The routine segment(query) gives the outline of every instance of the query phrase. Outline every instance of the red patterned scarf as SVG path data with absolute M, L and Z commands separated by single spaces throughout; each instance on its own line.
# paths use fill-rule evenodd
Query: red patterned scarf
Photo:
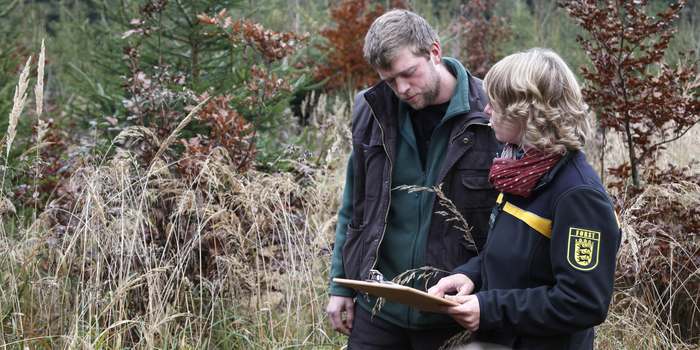
M 562 154 L 552 153 L 547 153 L 534 149 L 529 149 L 522 158 L 518 159 L 504 158 L 495 158 L 490 169 L 489 180 L 498 191 L 513 194 L 527 198 L 542 176 L 546 174 L 562 157 Z

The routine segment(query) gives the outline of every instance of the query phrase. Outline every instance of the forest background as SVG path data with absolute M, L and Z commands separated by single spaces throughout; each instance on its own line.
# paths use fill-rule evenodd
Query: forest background
M 539 45 L 559 52 L 578 75 L 596 120 L 596 138 L 585 149 L 613 196 L 624 236 L 618 259 L 615 293 L 607 321 L 597 329 L 597 349 L 700 348 L 700 187 L 698 157 L 700 79 L 696 71 L 700 54 L 700 4 L 696 1 L 648 1 L 448 0 L 420 1 L 238 0 L 62 1 L 0 0 L 0 128 L 3 132 L 0 153 L 0 342 L 6 348 L 341 348 L 346 339 L 330 330 L 324 311 L 335 224 L 349 148 L 351 96 L 379 80 L 361 57 L 362 38 L 371 21 L 390 7 L 410 8 L 424 16 L 440 33 L 445 53 L 460 59 L 478 77 L 502 56 Z

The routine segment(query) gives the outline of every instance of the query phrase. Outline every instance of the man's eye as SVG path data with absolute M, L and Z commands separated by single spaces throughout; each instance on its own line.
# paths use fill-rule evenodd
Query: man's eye
M 416 69 L 414 69 L 416 68 L 412 69 L 403 73 L 402 76 L 406 78 L 409 78 L 410 77 L 415 73 Z

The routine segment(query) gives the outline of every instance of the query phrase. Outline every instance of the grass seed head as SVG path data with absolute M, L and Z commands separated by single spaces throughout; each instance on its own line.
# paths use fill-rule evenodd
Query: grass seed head
M 9 157 L 10 149 L 16 135 L 16 130 L 21 113 L 25 106 L 27 95 L 26 91 L 29 84 L 29 70 L 32 57 L 30 56 L 27 60 L 21 73 L 19 79 L 17 86 L 16 85 L 13 101 L 13 106 L 9 115 L 9 120 L 6 137 L 6 157 Z
M 40 55 L 39 55 L 37 71 L 37 81 L 34 92 L 35 92 L 36 114 L 38 119 L 41 115 L 43 110 L 44 88 L 44 76 L 45 54 L 45 47 L 44 40 L 42 39 Z

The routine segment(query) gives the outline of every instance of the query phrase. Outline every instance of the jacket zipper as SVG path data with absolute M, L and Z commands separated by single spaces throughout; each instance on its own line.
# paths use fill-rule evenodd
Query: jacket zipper
M 378 261 L 378 257 L 380 246 L 383 240 L 386 231 L 388 216 L 391 200 L 391 190 L 392 178 L 393 164 L 388 152 L 385 142 L 385 134 L 384 130 L 373 109 L 370 103 L 367 101 L 369 107 L 371 111 L 372 115 L 380 129 L 381 133 L 382 143 L 385 153 L 389 162 L 389 172 L 387 181 L 389 190 L 389 195 L 388 200 L 385 211 L 385 215 L 382 232 L 376 247 L 374 259 L 371 269 L 376 269 L 376 265 Z
M 492 214 L 493 216 L 492 223 L 490 217 L 489 221 L 489 225 L 488 236 L 486 244 L 489 244 L 488 240 L 492 239 L 492 232 L 496 225 L 498 220 L 502 216 L 503 208 L 505 205 L 506 201 L 504 196 L 501 203 L 497 204 Z M 485 266 L 482 266 L 482 280 L 487 280 L 486 271 L 487 270 Z M 485 265 L 487 263 L 482 259 L 482 265 Z

